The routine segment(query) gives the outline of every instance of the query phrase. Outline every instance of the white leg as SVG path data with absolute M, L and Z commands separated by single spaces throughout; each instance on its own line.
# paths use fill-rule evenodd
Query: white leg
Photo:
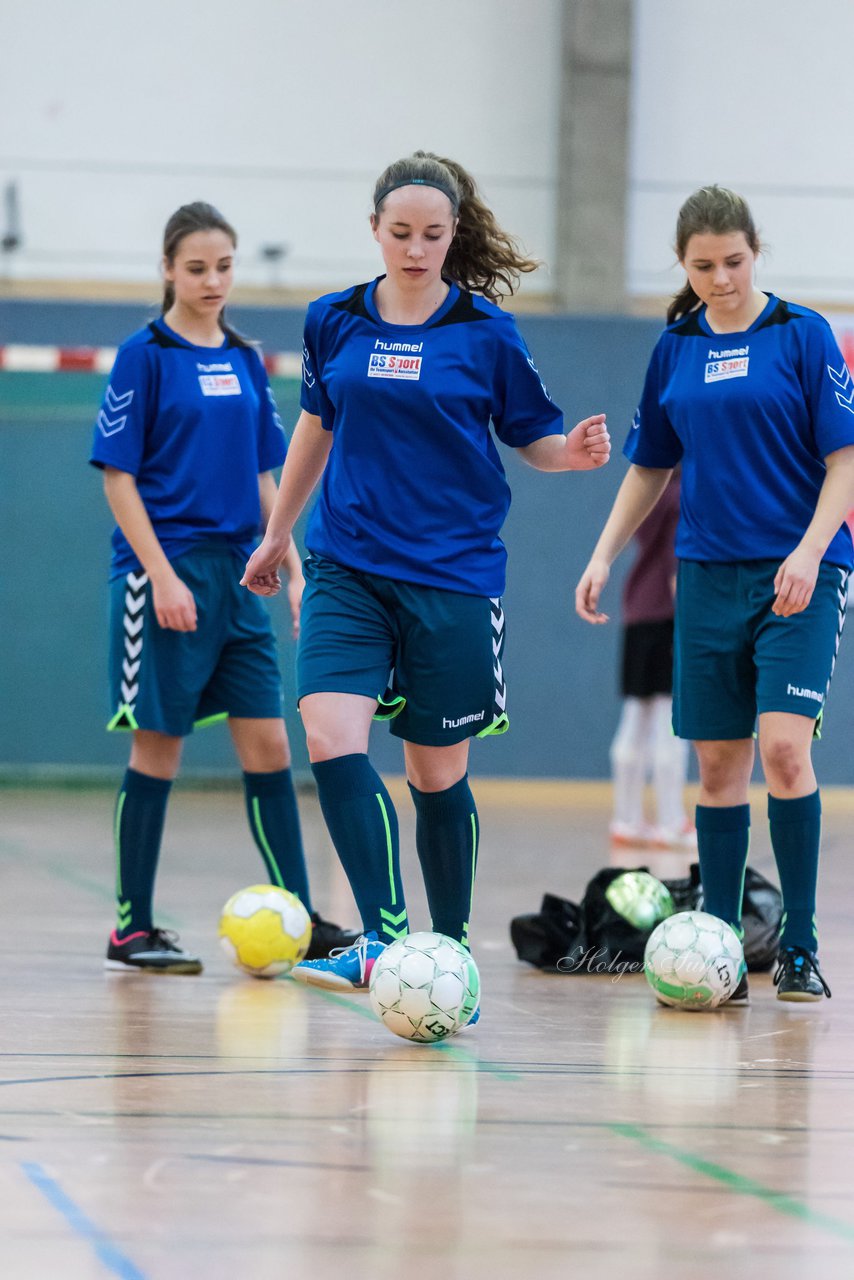
M 629 836 L 633 833 L 641 834 L 644 826 L 643 803 L 643 790 L 652 762 L 652 709 L 650 700 L 628 697 L 623 701 L 620 721 L 610 749 L 613 789 L 613 833 Z
M 664 837 L 671 836 L 676 840 L 682 834 L 687 824 L 684 800 L 684 789 L 686 777 L 689 743 L 676 737 L 671 730 L 672 702 L 669 695 L 658 695 L 652 699 L 654 730 L 653 779 L 656 807 L 656 823 Z

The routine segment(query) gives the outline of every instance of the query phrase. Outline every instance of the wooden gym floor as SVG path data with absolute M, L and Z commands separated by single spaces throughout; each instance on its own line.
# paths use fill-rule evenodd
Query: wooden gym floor
M 205 955 L 201 978 L 105 974 L 100 961 L 112 919 L 111 795 L 108 791 L 6 790 L 0 796 L 3 918 L 0 1038 L 0 1273 L 16 1280 L 194 1280 L 326 1280 L 562 1278 L 585 1272 L 594 1278 L 850 1278 L 854 1269 L 854 972 L 849 831 L 854 820 L 852 792 L 827 793 L 820 913 L 824 966 L 834 998 L 815 1007 L 776 1003 L 768 975 L 751 979 L 751 1007 L 693 1016 L 657 1008 L 642 977 L 547 976 L 515 961 L 506 929 L 512 915 L 537 908 L 544 889 L 578 899 L 591 874 L 607 863 L 607 787 L 476 782 L 484 833 L 473 939 L 484 989 L 481 1025 L 436 1048 L 397 1041 L 374 1020 L 364 997 L 337 998 L 284 979 L 266 984 L 236 975 L 215 942 L 219 906 L 234 889 L 262 878 L 236 792 L 196 791 L 178 784 L 170 811 L 159 885 L 159 919 Z M 312 797 L 301 799 L 318 907 L 329 917 L 354 924 L 352 901 L 333 859 Z M 414 927 L 428 925 L 414 864 L 410 805 L 396 782 Z M 754 806 L 753 865 L 772 870 L 760 792 Z

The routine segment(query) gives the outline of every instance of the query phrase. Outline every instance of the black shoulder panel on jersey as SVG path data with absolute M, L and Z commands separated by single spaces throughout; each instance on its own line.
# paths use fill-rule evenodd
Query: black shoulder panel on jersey
M 338 302 L 331 304 L 334 309 L 372 320 L 373 318 L 367 310 L 364 299 L 369 283 L 365 283 L 355 287 L 348 297 Z
M 159 346 L 163 348 L 173 348 L 186 349 L 183 344 L 176 341 L 169 335 L 164 332 L 153 321 L 147 326 L 151 334 L 153 341 Z
M 797 318 L 789 309 L 787 303 L 782 300 L 778 300 L 777 305 L 771 313 L 758 327 L 757 331 L 772 326 L 785 324 Z
M 252 350 L 258 350 L 257 344 L 232 328 L 231 326 L 225 324 L 222 326 L 227 340 L 225 346 L 242 348 Z
M 432 327 L 439 327 L 456 324 L 490 319 L 488 313 L 479 311 L 475 308 L 472 295 L 461 290 L 458 298 L 446 315 L 439 319 Z
M 154 321 L 147 326 L 155 343 L 162 348 L 174 348 L 185 350 L 194 344 L 179 342 L 161 330 Z M 239 347 L 251 349 L 257 349 L 256 344 L 245 338 L 229 326 L 224 326 L 223 331 L 226 338 L 224 349 Z
M 693 336 L 698 336 L 709 337 L 699 325 L 699 315 L 698 311 L 692 311 L 668 331 L 676 336 L 682 337 Z

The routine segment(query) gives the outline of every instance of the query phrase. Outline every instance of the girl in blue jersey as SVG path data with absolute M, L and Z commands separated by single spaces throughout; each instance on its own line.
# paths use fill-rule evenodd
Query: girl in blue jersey
M 115 820 L 118 920 L 107 947 L 107 968 L 197 974 L 202 962 L 182 949 L 175 935 L 152 924 L 152 896 L 168 797 L 180 761 L 183 739 L 198 724 L 227 718 L 243 774 L 249 823 L 270 880 L 296 893 L 310 911 L 311 906 L 284 721 L 275 641 L 265 608 L 238 588 L 239 571 L 276 499 L 273 472 L 285 459 L 286 443 L 260 355 L 224 322 L 224 307 L 232 285 L 236 233 L 214 207 L 200 202 L 181 207 L 166 224 L 163 253 L 164 293 L 161 317 L 125 342 L 119 350 L 95 428 L 91 462 L 104 471 L 105 494 L 118 524 L 113 537 L 110 668 L 114 712 L 108 727 L 133 731 L 130 764 L 119 792 Z M 292 543 L 282 550 L 294 627 L 298 620 L 303 575 Z M 354 939 L 313 913 L 315 956 Z
M 364 988 L 382 946 L 408 932 L 408 920 L 399 869 L 397 820 L 388 793 L 366 754 L 372 718 L 391 719 L 392 732 L 403 738 L 406 772 L 416 813 L 416 842 L 434 929 L 467 944 L 478 843 L 478 819 L 466 772 L 470 740 L 507 729 L 503 671 L 505 550 L 499 534 L 510 500 L 506 477 L 490 430 L 543 471 L 587 470 L 607 463 L 610 445 L 603 415 L 594 415 L 563 435 L 561 413 L 549 397 L 512 319 L 489 300 L 513 289 L 521 272 L 535 269 L 498 225 L 463 168 L 429 153 L 419 152 L 388 167 L 376 184 L 371 225 L 387 270 L 378 280 L 321 298 L 310 306 L 306 320 L 302 409 L 264 542 L 249 560 L 243 582 L 259 594 L 273 594 L 295 521 L 321 477 L 323 486 L 307 530 L 306 590 L 298 662 L 298 694 L 322 810 L 361 912 L 365 933 L 358 945 L 338 957 L 297 965 L 295 978 L 335 989 Z
M 754 760 L 753 732 L 757 714 L 759 751 L 766 780 L 771 837 L 785 904 L 780 959 L 774 978 L 780 1000 L 818 1000 L 831 994 L 818 968 L 815 914 L 821 808 L 810 748 L 821 719 L 843 624 L 853 543 L 843 520 L 854 498 L 854 386 L 827 323 L 816 313 L 757 290 L 753 268 L 761 243 L 745 200 L 725 189 L 709 186 L 689 197 L 678 215 L 676 248 L 688 280 L 668 311 L 668 325 L 653 351 L 639 408 L 624 451 L 632 464 L 576 593 L 576 611 L 591 624 L 608 620 L 597 608 L 611 564 L 663 491 L 673 467 L 682 460 L 674 673 L 674 730 L 695 742 L 702 784 L 695 819 L 706 910 L 739 928 L 749 837 L 748 787 Z M 747 1002 L 746 977 L 732 998 Z

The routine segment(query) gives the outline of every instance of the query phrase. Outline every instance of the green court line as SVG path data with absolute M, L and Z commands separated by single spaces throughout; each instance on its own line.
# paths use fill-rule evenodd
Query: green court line
M 480 1059 L 476 1053 L 451 1043 L 447 1040 L 428 1044 L 409 1041 L 402 1037 L 392 1037 L 402 1045 L 410 1042 L 415 1050 L 438 1051 L 459 1063 L 474 1068 L 479 1072 L 490 1075 L 497 1079 L 508 1081 L 518 1081 L 522 1079 L 520 1075 L 507 1071 L 495 1064 Z M 379 1020 L 370 1007 L 317 987 L 315 993 L 330 1002 L 370 1020 L 375 1025 L 380 1026 Z
M 54 877 L 71 885 L 103 901 L 108 901 L 114 908 L 116 900 L 114 887 L 98 879 L 76 869 L 65 862 L 29 852 L 25 853 L 4 843 L 0 847 L 0 857 L 8 857 L 20 862 L 39 867 Z M 157 912 L 165 927 L 174 929 L 179 927 L 179 922 L 173 917 L 162 911 Z
M 653 1136 L 640 1126 L 613 1123 L 603 1126 L 613 1133 L 632 1141 L 650 1151 L 671 1157 L 686 1167 L 725 1186 L 735 1193 L 761 1200 L 778 1212 L 824 1230 L 843 1239 L 854 1242 L 854 1225 L 829 1215 L 811 1210 L 807 1205 L 785 1193 L 779 1192 L 752 1179 Z

